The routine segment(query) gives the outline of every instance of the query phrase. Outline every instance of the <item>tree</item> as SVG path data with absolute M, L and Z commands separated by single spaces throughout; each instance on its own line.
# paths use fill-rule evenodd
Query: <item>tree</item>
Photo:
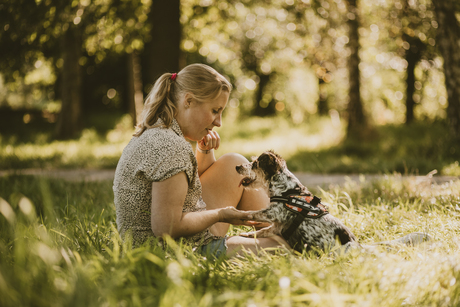
M 55 73 L 58 77 L 60 89 L 59 93 L 62 103 L 57 126 L 56 137 L 61 139 L 75 137 L 80 130 L 82 109 L 81 96 L 82 68 L 90 57 L 96 65 L 101 64 L 109 53 L 129 53 L 143 48 L 143 39 L 146 29 L 145 24 L 149 7 L 147 1 L 136 0 L 130 1 L 114 0 L 100 1 L 94 4 L 87 0 L 74 1 L 70 2 L 54 0 L 33 1 L 29 0 L 10 1 L 0 5 L 0 15 L 4 31 L 0 37 L 0 44 L 8 48 L 1 48 L 0 55 L 0 67 L 7 82 L 22 78 L 30 70 L 39 59 L 43 57 L 51 62 Z
M 455 14 L 460 12 L 460 5 L 457 1 L 449 0 L 444 1 L 433 1 L 438 25 L 437 41 L 440 52 L 444 60 L 444 65 L 445 81 L 448 97 L 448 120 L 452 136 L 456 139 L 460 141 L 460 53 L 458 49 L 460 45 L 460 23 Z
M 367 120 L 365 116 L 360 94 L 360 77 L 359 62 L 360 64 L 359 51 L 360 47 L 359 40 L 359 15 L 357 7 L 357 0 L 347 0 L 348 20 L 347 24 L 349 28 L 349 42 L 348 47 L 350 51 L 350 55 L 348 59 L 349 89 L 349 100 L 347 109 L 348 115 L 347 138 L 354 137 L 361 138 L 367 127 Z
M 59 2 L 55 3 L 50 0 L 45 2 L 41 1 L 31 1 L 23 0 L 18 2 L 11 1 L 2 7 L 2 13 L 6 12 L 4 29 L 9 30 L 4 32 L 0 39 L 2 44 L 9 47 L 2 48 L 1 61 L 2 72 L 8 81 L 14 80 L 22 77 L 34 67 L 34 63 L 42 56 L 46 58 L 52 58 L 55 64 L 60 57 L 62 61 L 61 93 L 62 106 L 58 121 L 56 137 L 61 138 L 73 137 L 81 126 L 81 104 L 80 97 L 81 71 L 78 65 L 82 49 L 78 23 L 72 23 L 72 16 L 77 9 Z
M 127 90 L 128 107 L 128 111 L 131 116 L 134 127 L 140 122 L 143 108 L 143 86 L 141 70 L 140 58 L 137 51 L 132 52 L 127 54 L 126 60 L 127 64 L 128 79 Z
M 347 54 L 346 65 L 348 72 L 348 102 L 346 108 L 346 112 L 348 115 L 347 134 L 347 138 L 361 138 L 364 134 L 367 128 L 367 119 L 363 107 L 360 88 L 361 76 L 359 66 L 361 61 L 359 55 L 360 50 L 359 33 L 358 31 L 360 27 L 359 12 L 357 5 L 357 0 L 347 0 L 343 1 L 339 0 L 329 1 L 324 0 L 320 1 L 313 1 L 313 6 L 317 15 L 322 18 L 325 22 L 317 31 L 320 41 L 317 48 L 313 53 L 312 59 L 319 82 L 320 96 L 319 94 L 318 110 L 320 114 L 325 114 L 328 112 L 327 99 L 325 95 L 325 86 L 332 80 L 335 70 L 340 66 Z
M 56 127 L 56 137 L 59 139 L 66 139 L 75 137 L 82 127 L 81 116 L 82 111 L 81 104 L 81 91 L 82 75 L 81 68 L 79 64 L 79 60 L 81 56 L 81 36 L 77 28 L 71 25 L 70 28 L 65 32 L 61 38 L 61 45 L 63 64 L 61 74 L 61 92 L 62 104 L 61 111 L 59 115 Z
M 427 46 L 417 37 L 408 35 L 403 35 L 404 41 L 408 43 L 409 45 L 408 49 L 405 53 L 405 58 L 408 64 L 406 71 L 407 71 L 406 82 L 406 124 L 410 124 L 414 119 L 414 109 L 415 103 L 414 98 L 416 77 L 415 79 L 415 70 L 416 66 L 422 58 L 423 53 Z
M 237 105 L 241 114 L 245 115 L 268 116 L 280 114 L 297 115 L 305 110 L 303 105 L 286 90 L 289 74 L 292 68 L 304 67 L 307 53 L 306 46 L 312 38 L 305 37 L 304 13 L 309 6 L 299 2 L 279 0 L 273 1 L 214 1 L 184 0 L 183 10 L 184 40 L 184 47 L 187 57 L 204 61 L 214 66 L 230 77 L 236 89 L 232 94 L 233 101 L 232 105 Z M 304 98 L 310 93 L 303 93 Z
M 150 88 L 157 78 L 162 74 L 168 72 L 177 72 L 179 68 L 180 47 L 181 37 L 180 8 L 180 0 L 170 0 L 166 1 L 160 0 L 153 0 L 148 18 L 151 29 L 144 48 L 143 55 L 145 71 L 144 72 L 144 84 Z
M 434 43 L 435 30 L 432 25 L 434 18 L 434 13 L 431 5 L 429 1 L 421 0 L 413 1 L 403 0 L 396 0 L 390 7 L 387 17 L 388 21 L 386 26 L 390 29 L 389 33 L 391 38 L 395 43 L 392 44 L 385 41 L 387 46 L 393 46 L 388 49 L 395 50 L 400 57 L 404 57 L 407 63 L 405 84 L 406 82 L 406 124 L 410 124 L 414 119 L 414 109 L 417 102 L 414 98 L 416 91 L 415 83 L 422 80 L 416 80 L 415 71 L 416 67 L 422 59 L 431 60 L 435 58 Z
M 346 52 L 344 48 L 344 42 L 349 40 L 345 26 L 348 19 L 347 14 L 347 8 L 343 1 L 332 0 L 324 1 L 313 1 L 312 4 L 313 11 L 320 20 L 313 20 L 310 18 L 306 18 L 306 22 L 309 27 L 316 27 L 316 29 L 311 29 L 309 35 L 316 35 L 315 48 L 311 48 L 309 51 L 310 56 L 307 58 L 312 62 L 312 67 L 318 79 L 319 96 L 318 105 L 318 113 L 321 115 L 327 115 L 331 106 L 329 104 L 330 96 L 329 92 L 334 92 L 329 89 L 331 81 L 334 79 L 334 75 L 338 67 L 343 64 L 344 56 Z

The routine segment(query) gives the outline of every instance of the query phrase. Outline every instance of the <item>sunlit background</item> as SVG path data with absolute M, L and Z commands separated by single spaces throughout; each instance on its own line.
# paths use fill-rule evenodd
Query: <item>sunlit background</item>
M 322 306 L 460 306 L 460 13 L 460 0 L 28 0 L 0 0 L 0 306 Z M 289 169 L 317 195 L 363 244 L 393 240 L 417 231 L 430 235 L 431 241 L 415 246 L 382 246 L 371 252 L 357 250 L 344 253 L 342 249 L 296 254 L 281 250 L 213 262 L 188 246 L 168 239 L 133 249 L 129 239 L 122 242 L 117 230 L 113 190 L 113 173 L 123 149 L 131 138 L 144 100 L 156 78 L 165 72 L 177 72 L 185 66 L 196 62 L 209 64 L 228 78 L 234 86 L 219 132 L 222 142 L 215 156 L 237 151 L 248 158 L 270 148 L 285 157 Z M 229 236 L 251 231 L 249 227 L 230 227 Z M 319 182 L 321 178 L 342 178 L 340 185 Z M 87 176 L 83 174 L 108 174 L 112 176 Z
M 160 73 L 178 71 L 187 64 L 199 62 L 209 64 L 228 78 L 234 86 L 224 117 L 224 126 L 218 131 L 226 138 L 220 154 L 230 151 L 239 151 L 248 157 L 270 147 L 290 157 L 301 151 L 316 151 L 341 145 L 344 140 L 360 136 L 360 131 L 369 131 L 364 139 L 376 139 L 375 129 L 389 125 L 400 126 L 414 122 L 426 126 L 444 124 L 449 121 L 448 110 L 449 101 L 445 84 L 444 60 L 439 48 L 439 23 L 435 8 L 430 0 L 362 0 L 358 2 L 341 0 L 283 0 L 265 1 L 177 0 L 165 3 L 147 0 L 121 1 L 104 0 L 98 1 L 83 0 L 64 3 L 55 0 L 11 1 L 1 4 L 0 55 L 0 140 L 6 154 L 19 157 L 33 151 L 47 157 L 67 156 L 79 149 L 85 152 L 82 146 L 71 147 L 62 142 L 62 150 L 34 149 L 33 145 L 50 143 L 57 140 L 68 139 L 97 142 L 100 152 L 113 152 L 112 160 L 105 167 L 111 166 L 130 137 L 142 108 L 142 102 Z M 454 157 L 457 150 L 455 146 L 443 145 L 450 155 Z M 240 127 L 245 127 L 247 134 L 239 132 Z M 355 131 L 346 128 L 355 123 Z M 380 132 L 382 139 L 391 137 Z M 353 57 L 356 53 L 359 57 L 353 64 Z M 355 118 L 361 111 L 364 118 Z M 449 158 L 449 166 L 455 159 Z

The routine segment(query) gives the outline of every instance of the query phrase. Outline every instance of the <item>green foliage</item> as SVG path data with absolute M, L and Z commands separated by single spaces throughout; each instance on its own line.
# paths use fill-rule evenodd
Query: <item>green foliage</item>
M 100 63 L 110 51 L 121 53 L 141 49 L 143 45 L 142 40 L 150 28 L 143 23 L 147 20 L 150 2 L 149 0 L 122 1 L 107 0 L 92 2 L 87 0 L 62 2 L 53 0 L 35 1 L 21 1 L 7 1 L 0 5 L 0 14 L 2 18 L 0 36 L 0 41 L 9 48 L 2 48 L 0 66 L 5 78 L 10 81 L 26 75 L 37 63 L 43 56 L 48 60 L 52 60 L 54 70 L 62 67 L 62 50 L 60 45 L 63 35 L 70 29 L 74 29 L 83 40 L 82 49 L 86 51 L 86 56 L 95 57 L 96 63 Z M 84 66 L 89 58 L 85 56 L 79 59 L 80 66 Z
M 419 120 L 445 118 L 447 102 L 441 61 L 436 52 L 435 32 L 437 25 L 429 0 L 405 1 L 394 0 L 378 1 L 360 1 L 357 12 L 348 12 L 346 1 L 260 1 L 182 0 L 181 5 L 182 42 L 181 48 L 186 60 L 181 65 L 195 62 L 205 62 L 227 75 L 235 86 L 229 105 L 243 116 L 271 114 L 290 116 L 292 121 L 298 124 L 330 109 L 346 117 L 348 78 L 346 63 L 349 52 L 347 46 L 350 42 L 346 21 L 358 15 L 360 19 L 361 94 L 366 112 L 375 124 L 402 123 L 404 119 L 407 62 L 404 54 L 416 48 L 414 40 L 425 46 L 422 58 L 416 68 L 415 95 L 415 118 Z M 0 84 L 0 104 L 15 108 L 20 107 L 46 109 L 49 104 L 57 112 L 60 104 L 59 72 L 63 64 L 61 41 L 64 33 L 73 27 L 82 39 L 82 55 L 78 61 L 84 72 L 85 111 L 101 108 L 110 101 L 114 108 L 125 111 L 127 88 L 125 56 L 134 51 L 142 52 L 145 42 L 149 42 L 151 26 L 148 17 L 151 6 L 151 0 L 122 1 L 117 0 L 61 2 L 53 0 L 31 1 L 10 1 L 0 4 L 0 42 L 9 48 L 0 49 L 0 66 L 5 85 Z M 111 87 L 117 90 L 117 97 L 112 100 L 104 95 Z M 145 90 L 152 85 L 144 80 Z M 144 77 L 148 67 L 143 63 Z
M 442 185 L 424 185 L 395 176 L 387 176 L 379 181 L 347 184 L 343 187 L 316 191 L 329 204 L 331 212 L 345 222 L 363 243 L 390 240 L 415 231 L 426 232 L 433 238 L 432 242 L 416 247 L 401 247 L 393 250 L 379 249 L 374 253 L 356 251 L 346 254 L 295 255 L 278 252 L 258 256 L 250 254 L 225 261 L 211 261 L 194 253 L 188 246 L 169 240 L 164 250 L 157 243 L 131 250 L 129 242 L 122 244 L 116 230 L 111 182 L 70 182 L 23 176 L 0 177 L 0 300 L 0 306 L 89 306 L 114 305 L 137 306 L 143 305 L 164 306 L 238 306 L 245 305 L 266 306 L 352 306 L 359 305 L 382 306 L 418 305 L 455 306 L 460 303 L 460 263 L 458 259 L 459 243 L 460 181 Z M 234 227 L 232 233 L 237 234 L 241 229 Z
M 455 162 L 451 164 L 444 167 L 442 172 L 447 175 L 454 176 L 460 176 L 460 166 L 458 161 L 455 161 Z
M 407 67 L 406 52 L 422 49 L 416 42 L 424 46 L 420 63 L 416 66 L 415 118 L 444 118 L 447 98 L 441 70 L 442 63 L 434 49 L 437 23 L 434 19 L 430 1 L 360 1 L 357 11 L 349 12 L 345 1 L 273 1 L 269 2 L 233 1 L 188 1 L 183 2 L 182 20 L 185 37 L 183 48 L 191 61 L 204 61 L 224 72 L 234 82 L 236 89 L 233 94 L 230 106 L 236 107 L 246 116 L 259 105 L 263 109 L 277 104 L 276 113 L 291 116 L 293 121 L 298 123 L 321 111 L 321 103 L 325 103 L 325 108 L 337 110 L 342 116 L 347 106 L 348 79 L 346 62 L 350 52 L 347 47 L 349 43 L 347 20 L 359 17 L 361 24 L 359 31 L 361 47 L 360 51 L 361 93 L 366 112 L 374 122 L 380 124 L 404 122 L 406 77 Z

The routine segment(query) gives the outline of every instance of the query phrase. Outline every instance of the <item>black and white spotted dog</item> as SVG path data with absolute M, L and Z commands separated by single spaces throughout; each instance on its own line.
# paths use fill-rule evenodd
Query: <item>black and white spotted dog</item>
M 332 248 L 338 241 L 343 245 L 356 242 L 356 237 L 342 222 L 330 214 L 319 198 L 313 196 L 287 168 L 285 161 L 271 150 L 263 153 L 252 162 L 247 164 L 237 166 L 235 170 L 244 177 L 239 184 L 251 188 L 264 188 L 270 198 L 270 204 L 268 208 L 253 212 L 254 221 L 272 223 L 271 225 L 254 232 L 246 233 L 241 235 L 252 237 L 268 237 L 274 235 L 281 235 L 294 250 L 301 252 L 305 249 L 308 251 L 314 249 L 326 250 Z

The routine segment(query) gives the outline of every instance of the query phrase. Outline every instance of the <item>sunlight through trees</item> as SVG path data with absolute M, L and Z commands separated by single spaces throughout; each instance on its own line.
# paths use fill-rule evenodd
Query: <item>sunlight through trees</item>
M 223 72 L 235 86 L 228 108 L 238 117 L 261 116 L 284 116 L 299 124 L 315 116 L 337 114 L 348 122 L 348 136 L 356 137 L 374 125 L 444 119 L 449 121 L 453 135 L 458 137 L 460 124 L 459 61 L 456 50 L 458 42 L 460 5 L 452 0 L 439 5 L 428 0 L 282 0 L 266 1 L 180 0 L 170 1 L 140 0 L 131 1 L 117 0 L 60 2 L 55 0 L 8 0 L 0 5 L 0 67 L 1 71 L 0 106 L 6 108 L 39 110 L 56 124 L 56 138 L 75 137 L 85 125 L 85 113 L 112 110 L 131 114 L 134 124 L 141 108 L 143 99 L 157 76 L 166 71 L 173 72 L 192 62 L 204 62 Z M 109 97 L 105 94 L 113 87 L 117 94 Z

